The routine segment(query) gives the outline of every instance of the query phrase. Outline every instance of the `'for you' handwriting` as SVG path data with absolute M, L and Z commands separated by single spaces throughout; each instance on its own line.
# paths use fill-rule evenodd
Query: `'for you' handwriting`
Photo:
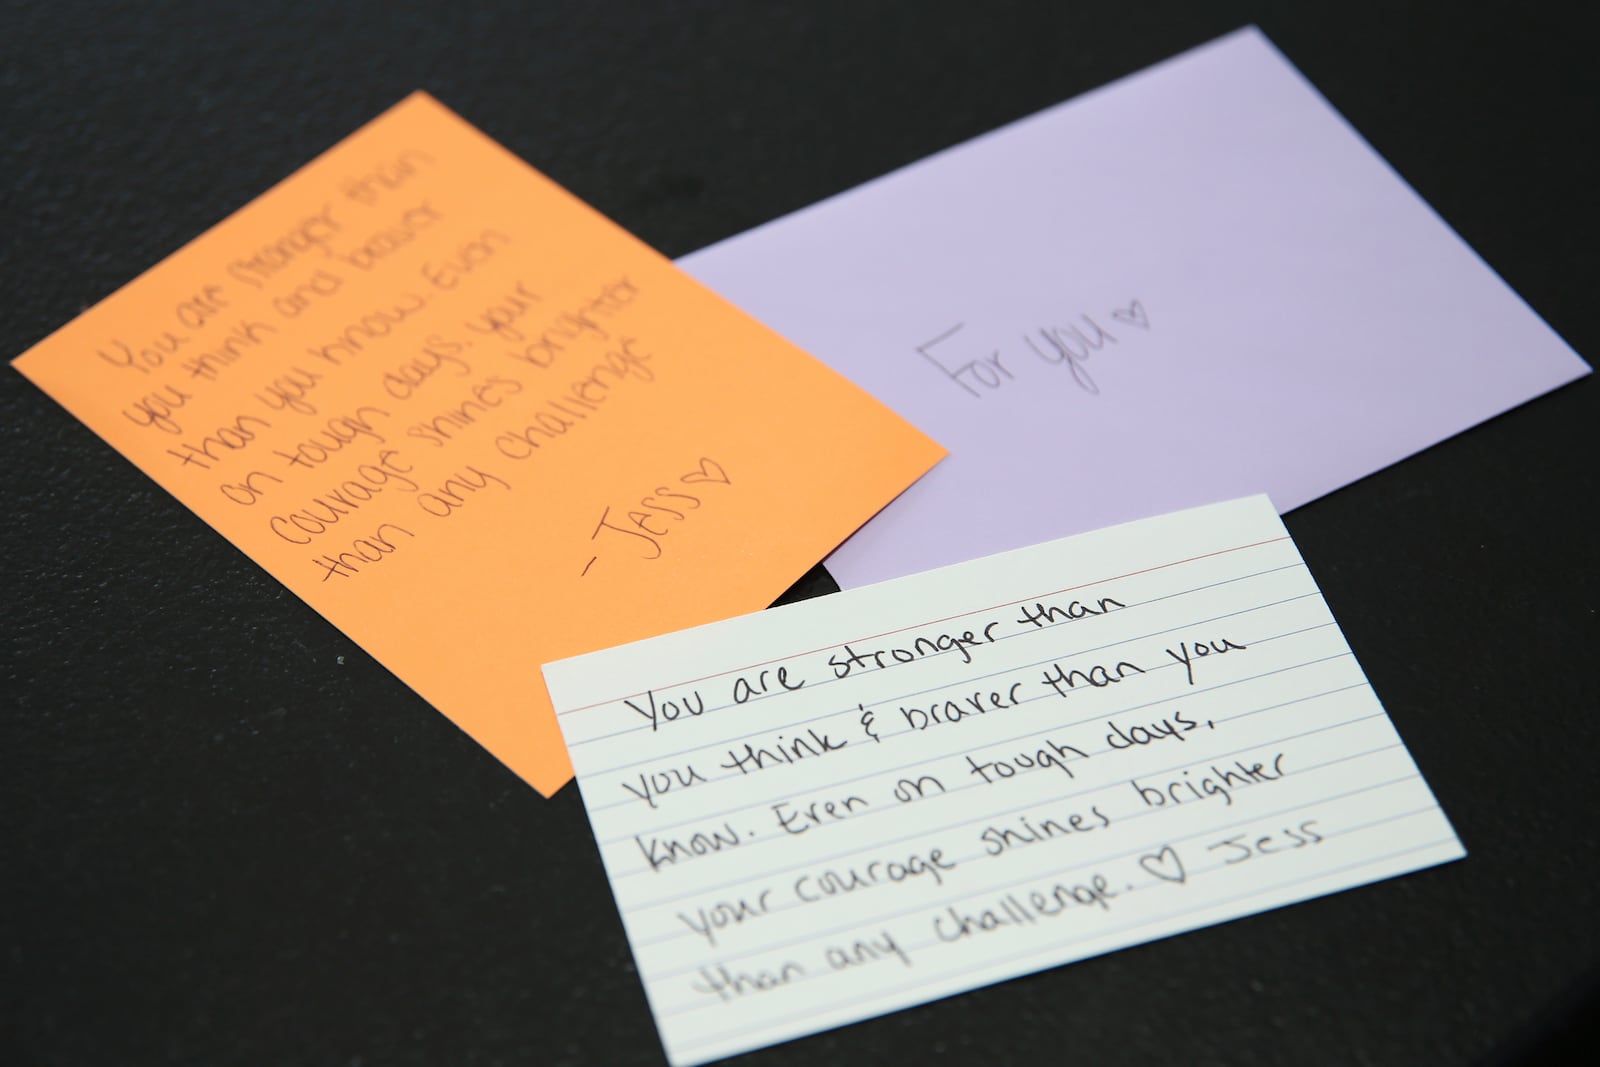
M 1090 365 L 1099 354 L 1112 352 L 1121 342 L 1118 334 L 1150 330 L 1150 319 L 1142 300 L 1135 299 L 1098 318 L 1086 312 L 1067 319 L 1065 325 L 1040 326 L 1012 337 L 975 334 L 966 323 L 956 323 L 931 339 L 916 345 L 915 350 L 926 363 L 967 395 L 978 399 L 1017 382 L 1032 368 L 1049 367 L 1065 372 L 1076 388 L 1096 397 L 1102 392 Z M 1049 379 L 1039 378 L 1040 385 L 1045 385 Z

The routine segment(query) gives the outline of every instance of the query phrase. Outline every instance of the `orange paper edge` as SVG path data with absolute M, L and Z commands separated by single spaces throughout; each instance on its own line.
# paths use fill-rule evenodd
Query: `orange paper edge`
M 571 767 L 538 669 L 542 662 L 762 608 L 943 455 L 941 448 L 857 388 L 712 293 L 420 91 L 17 358 L 17 368 L 546 796 L 571 779 Z

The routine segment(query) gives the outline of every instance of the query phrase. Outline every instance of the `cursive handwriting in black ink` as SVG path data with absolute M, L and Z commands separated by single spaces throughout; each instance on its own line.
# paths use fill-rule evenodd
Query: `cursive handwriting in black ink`
M 619 783 L 621 788 L 636 798 L 645 801 L 652 809 L 659 808 L 655 799 L 676 789 L 683 790 L 707 781 L 691 763 L 681 768 L 673 767 L 666 770 L 641 773 L 637 776 L 637 786 L 628 782 Z
M 1194 661 L 1211 655 L 1220 655 L 1232 651 L 1246 650 L 1247 646 L 1225 639 L 1201 642 L 1197 641 L 1192 648 L 1187 642 L 1180 642 L 1179 649 L 1176 653 L 1170 648 L 1165 649 L 1170 658 L 1185 667 L 1189 684 L 1194 686 Z
M 804 736 L 786 738 L 780 735 L 766 746 L 756 746 L 748 742 L 744 744 L 742 753 L 736 748 L 727 749 L 728 760 L 719 765 L 728 771 L 737 770 L 742 776 L 774 767 L 824 755 L 842 749 L 849 743 L 847 739 L 835 739 L 825 732 L 821 733 L 814 729 L 807 729 Z
M 1041 684 L 1048 685 L 1061 697 L 1066 698 L 1070 691 L 1080 684 L 1086 684 L 1094 688 L 1102 688 L 1122 682 L 1130 672 L 1137 674 L 1145 673 L 1143 669 L 1128 661 L 1120 661 L 1109 668 L 1102 665 L 1092 665 L 1087 671 L 1077 668 L 1066 670 L 1058 663 L 1053 663 L 1042 677 Z
M 1089 759 L 1088 754 L 1075 746 L 1048 738 L 1043 746 L 1006 757 L 979 762 L 969 754 L 965 756 L 970 774 L 980 777 L 985 784 L 995 784 L 1029 771 L 1053 768 L 1064 773 L 1070 778 L 1075 778 L 1074 770 L 1067 764 L 1074 759 Z
M 623 703 L 650 722 L 652 732 L 659 730 L 661 722 L 673 722 L 685 715 L 695 717 L 705 713 L 705 702 L 698 690 L 690 690 L 687 696 L 681 695 L 676 700 L 668 699 L 658 701 L 654 692 L 647 689 L 644 706 L 624 697 Z
M 1147 807 L 1162 807 L 1220 796 L 1226 806 L 1233 806 L 1233 791 L 1280 780 L 1285 774 L 1282 765 L 1284 754 L 1280 752 L 1273 758 L 1270 771 L 1263 762 L 1246 763 L 1235 759 L 1231 768 L 1210 764 L 1197 779 L 1191 770 L 1184 770 L 1182 778 L 1172 779 L 1160 787 L 1143 786 L 1131 778 L 1130 784 Z
M 899 664 L 911 663 L 920 658 L 953 651 L 959 655 L 964 663 L 972 663 L 972 649 L 998 640 L 992 632 L 1002 623 L 990 622 L 977 634 L 970 630 L 955 634 L 940 633 L 933 637 L 917 636 L 912 642 L 910 648 L 883 648 L 858 653 L 851 645 L 844 645 L 841 653 L 832 654 L 827 662 L 833 670 L 835 678 L 841 680 L 850 676 L 852 672 L 873 669 L 879 670 Z
M 1023 625 L 1030 624 L 1037 628 L 1042 628 L 1057 622 L 1072 621 L 1106 614 L 1114 610 L 1125 608 L 1127 604 L 1109 597 L 1100 597 L 1093 606 L 1074 599 L 1064 608 L 1042 602 L 1036 602 L 1032 608 L 1020 604 L 1021 616 L 1015 621 Z

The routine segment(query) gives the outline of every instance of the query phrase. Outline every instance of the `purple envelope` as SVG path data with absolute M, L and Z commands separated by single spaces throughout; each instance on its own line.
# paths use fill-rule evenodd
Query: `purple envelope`
M 1256 29 L 1246 29 L 679 260 L 681 267 L 868 390 L 946 446 L 951 455 L 825 560 L 845 589 L 1154 514 L 1265 491 L 1285 512 L 1579 376 L 1590 368 L 1396 175 Z

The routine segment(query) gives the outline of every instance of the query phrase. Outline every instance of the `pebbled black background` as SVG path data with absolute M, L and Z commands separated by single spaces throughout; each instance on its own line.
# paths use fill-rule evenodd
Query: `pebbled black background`
M 575 789 L 544 801 L 352 644 L 12 371 L 0 373 L 5 632 L 0 730 L 0 1062 L 15 1064 L 656 1064 L 663 1059 Z M 6 3 L 0 26 L 0 353 L 20 352 L 419 86 L 670 256 L 687 252 L 1255 21 L 1397 169 L 1583 355 L 1596 357 L 1596 24 L 1525 3 L 761 3 L 57 2 Z M 751 1055 L 751 1064 L 981 1062 L 1456 1064 L 1543 1058 L 1567 1038 L 1592 1036 L 1597 934 L 1596 760 L 1595 381 L 1586 379 L 1289 515 L 1287 522 L 1380 696 L 1471 853 L 1467 861 L 1039 974 Z M 1348 342 L 1361 344 L 1362 309 L 1352 307 Z M 815 570 L 798 593 L 832 588 Z

